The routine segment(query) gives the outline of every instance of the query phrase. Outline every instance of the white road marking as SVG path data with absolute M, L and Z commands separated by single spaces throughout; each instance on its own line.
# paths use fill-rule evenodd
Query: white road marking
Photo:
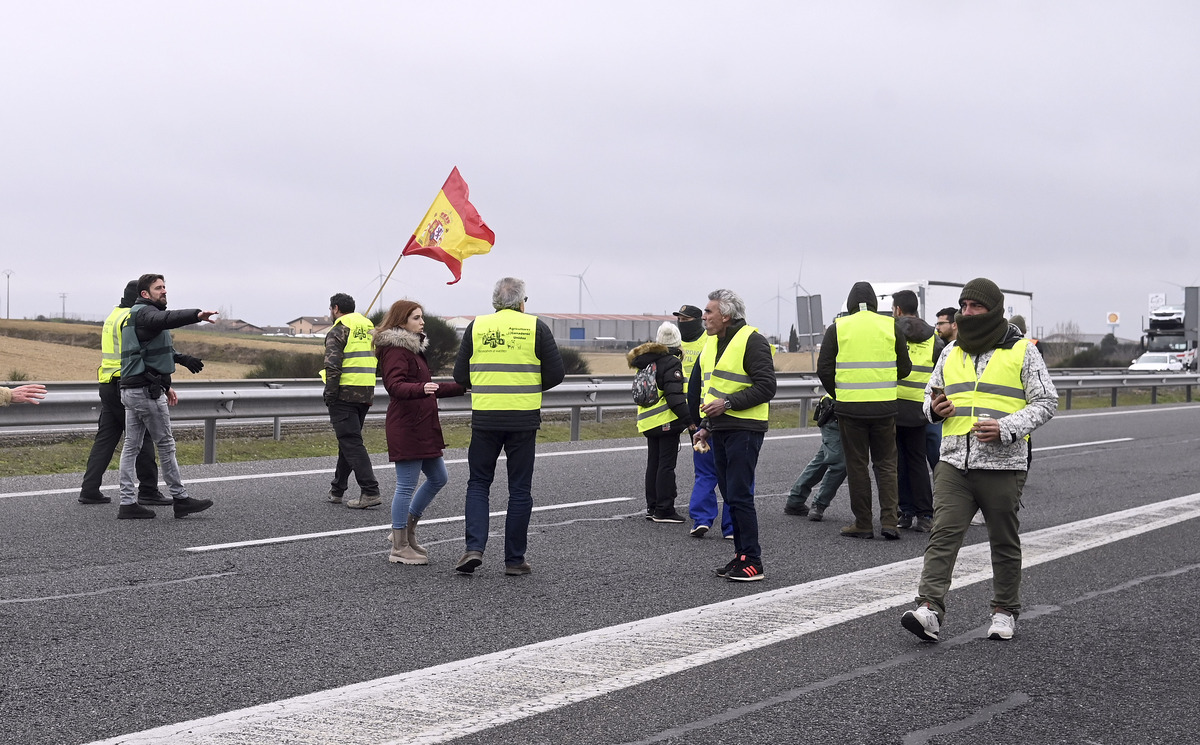
M 185 484 L 192 484 L 267 479 L 300 476 L 328 474 L 332 473 L 332 469 L 316 469 L 310 470 L 291 471 L 186 479 Z M 636 451 L 644 451 L 647 447 L 643 445 L 536 453 L 536 458 L 545 458 Z M 78 493 L 78 487 L 6 493 L 0 494 L 0 499 L 5 499 L 29 496 L 41 496 Z M 819 433 L 767 436 L 766 440 L 779 440 L 813 438 L 820 437 Z M 1133 438 L 1123 438 L 1123 440 L 1106 440 L 1061 447 L 1078 447 L 1124 441 Z M 389 470 L 395 468 L 390 462 L 373 466 L 373 470 Z M 467 463 L 466 458 L 445 460 L 446 465 Z M 100 486 L 100 491 L 116 491 L 117 485 Z M 1135 414 L 1143 410 L 1128 412 L 1117 412 Z M 1051 448 L 1035 448 L 1034 452 Z M 502 454 L 500 460 L 506 459 Z
M 290 542 L 335 536 L 391 529 L 392 525 L 390 522 L 384 525 L 371 526 L 340 530 L 268 538 L 184 548 L 188 552 L 204 552 L 228 549 Z M 618 502 L 632 501 L 632 498 L 608 498 L 603 499 L 533 507 L 533 512 L 567 509 L 585 506 Z M 458 516 L 422 520 L 420 524 L 425 525 L 463 521 L 465 516 Z M 507 515 L 506 511 L 489 512 L 489 518 Z
M 361 683 L 99 741 L 91 745 L 207 745 L 285 741 L 292 745 L 338 742 L 342 745 L 389 745 L 444 742 L 783 641 L 912 603 L 923 560 L 917 558 L 547 641 Z M 1199 493 L 1028 533 L 1021 537 L 1026 568 L 1200 517 Z M 975 543 L 960 552 L 954 577 L 955 588 L 991 579 L 989 546 Z M 702 646 L 714 627 L 730 630 L 733 641 Z

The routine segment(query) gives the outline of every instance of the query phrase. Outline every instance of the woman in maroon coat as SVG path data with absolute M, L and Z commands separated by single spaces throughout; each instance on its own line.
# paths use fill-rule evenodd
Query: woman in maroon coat
M 428 343 L 423 331 L 425 322 L 422 307 L 413 301 L 399 300 L 393 304 L 375 331 L 374 343 L 384 386 L 390 398 L 386 416 L 386 435 L 390 461 L 395 462 L 396 488 L 392 503 L 392 521 L 390 563 L 428 564 L 427 551 L 416 542 L 415 526 L 425 509 L 448 480 L 443 455 L 445 445 L 439 420 L 436 399 L 464 395 L 465 389 L 455 382 L 433 383 L 424 351 Z M 416 486 L 422 471 L 427 479 L 418 491 Z

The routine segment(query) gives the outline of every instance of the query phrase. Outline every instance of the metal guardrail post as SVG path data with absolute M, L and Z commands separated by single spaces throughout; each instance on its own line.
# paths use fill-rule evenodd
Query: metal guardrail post
M 281 441 L 282 439 L 281 417 L 275 416 L 273 422 L 273 439 L 276 441 Z
M 1158 386 L 1151 386 L 1151 405 L 1157 404 L 1157 398 Z
M 216 464 L 216 419 L 210 418 L 204 420 L 204 464 Z
M 1111 391 L 1111 406 L 1114 408 L 1118 406 L 1118 399 L 1119 387 L 1114 386 Z
M 1192 402 L 1192 385 L 1185 385 L 1186 393 L 1186 402 Z
M 1072 407 L 1072 389 L 1068 388 L 1064 389 L 1065 395 L 1065 410 L 1070 410 Z
M 799 412 L 799 427 L 806 428 L 809 426 L 809 407 L 810 399 L 806 398 L 802 398 L 800 401 Z
M 570 422 L 570 438 L 572 442 L 580 440 L 581 407 L 575 406 L 570 409 L 571 413 Z

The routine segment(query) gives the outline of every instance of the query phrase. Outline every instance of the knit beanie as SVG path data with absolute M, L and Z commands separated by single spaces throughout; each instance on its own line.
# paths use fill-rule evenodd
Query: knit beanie
M 669 348 L 681 347 L 681 336 L 678 328 L 672 322 L 663 322 L 657 332 L 656 341 L 661 344 Z
M 1022 315 L 1015 315 L 1010 319 L 1010 323 L 1018 329 L 1024 337 L 1027 333 L 1027 323 Z
M 963 300 L 973 300 L 982 304 L 990 311 L 1004 307 L 1004 294 L 994 282 L 985 278 L 977 278 L 968 282 L 961 291 L 959 300 L 960 306 Z

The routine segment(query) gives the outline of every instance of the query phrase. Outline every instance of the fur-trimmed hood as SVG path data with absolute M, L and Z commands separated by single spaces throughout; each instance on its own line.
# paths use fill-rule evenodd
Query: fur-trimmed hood
M 428 337 L 422 333 L 418 335 L 401 328 L 394 328 L 376 332 L 374 339 L 374 343 L 377 348 L 390 346 L 408 349 L 414 353 L 423 353 L 428 345 Z
M 650 362 L 662 356 L 668 355 L 681 356 L 681 348 L 669 348 L 663 344 L 656 342 L 648 342 L 642 344 L 627 352 L 626 358 L 629 366 L 633 369 L 640 369 Z M 637 361 L 644 356 L 649 360 L 641 363 Z

